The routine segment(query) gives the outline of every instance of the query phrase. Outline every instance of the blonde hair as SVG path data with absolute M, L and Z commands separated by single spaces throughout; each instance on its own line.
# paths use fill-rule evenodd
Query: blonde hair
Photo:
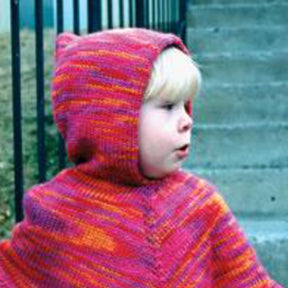
M 197 63 L 190 57 L 180 50 L 174 47 L 169 47 L 162 52 L 156 60 L 153 65 L 152 71 L 149 83 L 144 95 L 144 100 L 161 97 L 163 100 L 174 101 L 185 99 L 189 99 L 193 100 L 199 92 L 201 85 L 201 75 Z

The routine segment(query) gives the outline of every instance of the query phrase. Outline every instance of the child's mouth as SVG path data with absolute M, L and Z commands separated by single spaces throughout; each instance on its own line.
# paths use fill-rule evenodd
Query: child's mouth
M 178 158 L 182 159 L 187 157 L 189 153 L 189 144 L 186 144 L 184 145 L 178 149 L 177 150 L 177 154 Z
M 179 150 L 184 151 L 188 148 L 189 148 L 189 145 L 187 144 L 181 147 L 180 148 Z

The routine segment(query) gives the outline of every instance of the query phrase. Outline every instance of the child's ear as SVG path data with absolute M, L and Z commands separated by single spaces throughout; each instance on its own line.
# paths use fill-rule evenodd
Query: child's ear
M 57 60 L 61 54 L 65 49 L 79 38 L 80 37 L 72 33 L 68 32 L 64 32 L 64 33 L 59 34 L 56 39 L 55 56 L 56 62 Z
M 193 115 L 193 110 L 191 109 L 193 109 L 192 105 L 192 101 L 193 100 L 189 99 L 186 104 L 186 110 L 188 114 L 192 117 Z

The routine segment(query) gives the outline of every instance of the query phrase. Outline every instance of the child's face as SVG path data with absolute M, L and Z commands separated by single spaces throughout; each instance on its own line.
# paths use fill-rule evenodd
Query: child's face
M 139 126 L 139 137 L 140 167 L 141 171 L 146 177 L 153 178 L 161 178 L 180 168 L 183 161 L 188 155 L 190 143 L 192 124 L 192 118 L 187 112 L 186 105 L 188 104 L 183 100 L 176 102 L 167 102 L 166 100 L 156 99 L 150 99 L 143 104 L 140 111 Z

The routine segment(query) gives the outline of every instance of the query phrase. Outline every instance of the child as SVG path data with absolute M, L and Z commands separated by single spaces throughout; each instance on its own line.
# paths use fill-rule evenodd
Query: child
M 171 34 L 165 34 L 147 30 L 130 28 L 106 31 L 83 36 L 64 33 L 58 37 L 52 95 L 55 122 L 66 142 L 68 156 L 75 166 L 64 170 L 49 182 L 34 187 L 25 195 L 24 202 L 25 219 L 13 229 L 11 241 L 2 241 L 0 245 L 0 287 L 41 288 L 51 287 L 120 288 L 182 288 L 195 287 L 244 288 L 248 287 L 259 288 L 282 287 L 271 280 L 257 259 L 254 251 L 248 243 L 229 209 L 214 188 L 205 181 L 180 169 L 182 162 L 188 155 L 192 125 L 191 105 L 200 86 L 201 78 L 197 66 L 190 58 L 187 50 L 179 38 Z

